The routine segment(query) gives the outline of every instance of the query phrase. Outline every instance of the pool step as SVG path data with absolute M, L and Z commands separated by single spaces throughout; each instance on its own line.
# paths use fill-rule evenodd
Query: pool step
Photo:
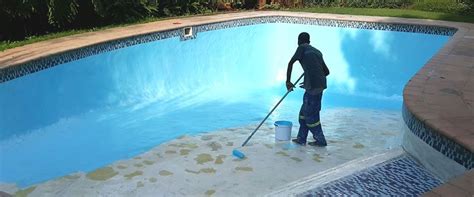
M 441 184 L 441 181 L 430 173 L 408 155 L 401 149 L 395 149 L 377 155 L 355 160 L 349 162 L 325 171 L 304 178 L 291 183 L 267 195 L 268 196 L 334 196 L 347 195 L 352 196 L 356 195 L 360 196 L 369 195 L 373 195 L 377 196 L 384 195 L 399 195 L 403 196 L 410 195 L 417 195 L 425 192 Z

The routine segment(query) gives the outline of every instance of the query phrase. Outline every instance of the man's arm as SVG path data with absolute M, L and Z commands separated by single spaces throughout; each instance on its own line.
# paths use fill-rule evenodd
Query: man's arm
M 303 50 L 305 50 L 300 46 L 299 46 L 296 51 L 292 58 L 290 60 L 288 64 L 287 72 L 287 76 L 286 85 L 288 91 L 292 91 L 294 86 L 295 85 L 291 83 L 291 76 L 293 65 L 297 60 L 300 60 L 303 54 Z
M 325 76 L 327 76 L 331 73 L 330 72 L 324 60 L 325 59 L 322 59 L 323 65 L 323 69 Z
M 288 64 L 287 71 L 287 75 L 286 86 L 288 91 L 292 91 L 294 86 L 291 82 L 291 76 L 293 64 L 296 62 L 296 59 L 292 58 Z

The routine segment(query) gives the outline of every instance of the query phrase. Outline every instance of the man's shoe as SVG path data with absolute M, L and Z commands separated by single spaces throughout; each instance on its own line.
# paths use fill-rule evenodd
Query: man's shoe
M 323 147 L 327 146 L 327 143 L 319 143 L 316 141 L 312 142 L 309 142 L 308 145 L 313 146 Z
M 305 143 L 301 143 L 297 138 L 295 139 L 292 140 L 292 141 L 297 144 L 303 146 L 305 145 Z

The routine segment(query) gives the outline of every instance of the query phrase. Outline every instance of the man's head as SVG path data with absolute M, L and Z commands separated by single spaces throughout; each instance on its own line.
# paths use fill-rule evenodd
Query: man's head
M 308 44 L 310 43 L 310 36 L 307 32 L 303 32 L 299 34 L 298 39 L 298 45 L 305 44 L 305 43 Z

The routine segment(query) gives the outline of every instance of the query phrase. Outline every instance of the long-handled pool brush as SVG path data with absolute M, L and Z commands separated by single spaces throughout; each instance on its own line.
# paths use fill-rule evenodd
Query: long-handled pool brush
M 244 147 L 256 132 L 266 120 L 273 112 L 286 97 L 291 91 L 287 91 L 285 94 L 273 108 L 267 115 L 260 123 L 256 128 L 248 137 L 241 146 L 242 147 Z M 237 149 L 232 150 L 232 154 L 236 157 L 241 159 L 245 158 L 245 154 Z M 297 80 L 294 84 L 297 84 L 304 75 L 303 73 Z

